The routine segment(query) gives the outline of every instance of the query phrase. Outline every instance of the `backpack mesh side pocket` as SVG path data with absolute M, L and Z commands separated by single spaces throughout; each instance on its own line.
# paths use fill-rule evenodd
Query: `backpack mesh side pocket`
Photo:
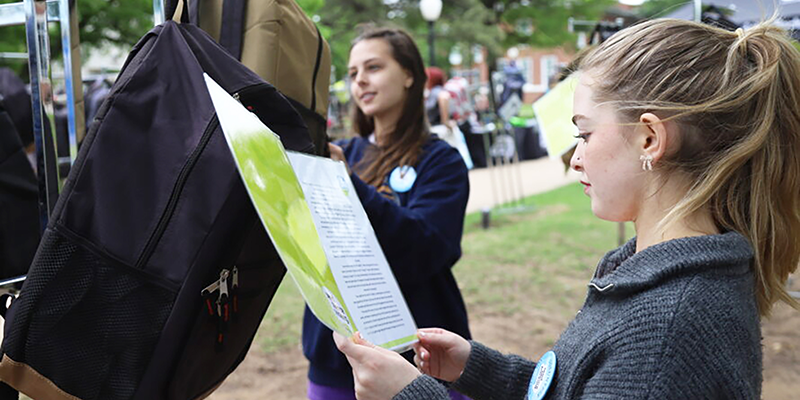
M 132 396 L 152 356 L 154 347 L 175 300 L 175 292 L 124 266 L 111 262 L 56 232 L 47 229 L 19 298 L 12 304 L 2 350 L 13 360 L 27 364 L 68 393 L 84 399 L 124 399 Z

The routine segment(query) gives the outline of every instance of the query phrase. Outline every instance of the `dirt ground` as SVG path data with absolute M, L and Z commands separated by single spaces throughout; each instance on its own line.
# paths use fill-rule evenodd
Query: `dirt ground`
M 214 400 L 248 400 L 263 399 L 304 400 L 305 396 L 307 363 L 298 345 L 294 347 L 267 355 L 254 346 L 243 363 L 210 398 Z M 530 358 L 537 358 L 548 350 L 569 321 L 565 318 L 555 318 L 538 310 L 523 310 L 507 316 L 486 314 L 478 307 L 470 307 L 471 326 L 475 339 L 499 350 L 524 355 Z M 800 398 L 800 313 L 782 304 L 775 308 L 772 318 L 763 322 L 762 328 L 764 355 L 764 371 L 763 400 L 788 400 Z M 794 279 L 793 290 L 800 291 L 800 279 Z

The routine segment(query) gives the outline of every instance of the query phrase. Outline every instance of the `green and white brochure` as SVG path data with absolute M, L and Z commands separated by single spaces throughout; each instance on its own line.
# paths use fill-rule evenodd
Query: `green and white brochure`
M 573 147 L 577 141 L 574 136 L 577 132 L 577 128 L 572 124 L 573 110 L 573 95 L 578 82 L 578 74 L 574 74 L 559 83 L 534 103 L 533 107 L 537 118 L 540 134 L 544 137 L 548 155 L 552 158 L 559 158 Z
M 397 351 L 404 351 L 417 341 L 416 326 L 343 163 L 320 157 L 285 151 L 279 137 L 209 77 L 204 76 L 223 131 L 247 190 L 261 220 L 289 273 L 315 316 L 329 328 L 348 337 L 357 330 L 365 339 L 379 346 Z

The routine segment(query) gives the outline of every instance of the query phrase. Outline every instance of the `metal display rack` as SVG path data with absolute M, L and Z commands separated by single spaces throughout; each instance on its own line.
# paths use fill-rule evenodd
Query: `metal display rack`
M 27 60 L 29 68 L 34 141 L 36 152 L 36 165 L 39 193 L 39 220 L 42 233 L 54 208 L 68 171 L 77 158 L 78 146 L 84 137 L 86 124 L 83 103 L 78 23 L 76 0 L 24 0 L 20 2 L 0 5 L 0 27 L 24 25 L 26 33 L 27 53 L 10 53 L 0 52 L 0 58 Z M 69 150 L 68 157 L 59 158 L 56 135 L 55 111 L 53 103 L 53 86 L 50 51 L 49 25 L 53 22 L 59 22 L 63 56 L 64 84 L 66 95 L 68 141 Z M 164 0 L 153 0 L 154 21 L 156 25 L 164 22 Z M 0 288 L 25 280 L 26 275 L 0 281 Z
M 48 218 L 54 207 L 65 177 L 60 176 L 60 166 L 66 166 L 65 170 L 74 163 L 77 156 L 78 143 L 82 137 L 85 124 L 83 111 L 80 62 L 76 4 L 75 0 L 25 0 L 21 2 L 0 5 L 0 27 L 19 25 L 26 25 L 27 54 L 6 54 L 6 58 L 27 58 L 29 67 L 31 90 L 34 140 L 36 151 L 37 174 L 39 183 L 39 201 L 40 221 L 42 232 L 46 226 Z M 59 22 L 63 55 L 64 79 L 67 101 L 69 156 L 62 159 L 58 158 L 55 117 L 53 102 L 53 85 L 51 75 L 51 64 L 48 28 L 50 22 Z

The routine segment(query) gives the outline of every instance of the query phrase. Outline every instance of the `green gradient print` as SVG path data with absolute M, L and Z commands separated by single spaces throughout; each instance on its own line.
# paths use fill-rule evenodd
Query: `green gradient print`
M 331 271 L 302 190 L 279 138 L 254 115 L 247 110 L 210 78 L 206 75 L 206 82 L 222 128 L 248 192 L 258 214 L 287 269 L 314 314 L 331 329 L 348 336 L 355 331 L 350 313 L 345 306 Z

